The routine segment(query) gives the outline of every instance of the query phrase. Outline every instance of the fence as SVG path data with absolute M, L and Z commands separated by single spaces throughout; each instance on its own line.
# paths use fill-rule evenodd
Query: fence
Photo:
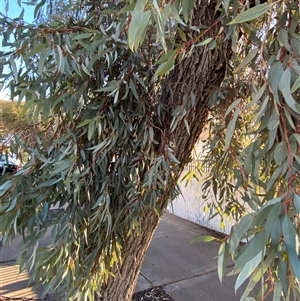
M 211 219 L 210 218 L 210 212 L 206 208 L 210 201 L 206 201 L 204 202 L 201 198 L 202 193 L 201 188 L 201 183 L 193 179 L 186 185 L 185 181 L 181 182 L 179 186 L 182 194 L 177 197 L 168 207 L 169 212 L 175 215 L 208 228 L 219 232 L 228 234 L 235 222 L 225 217 L 223 221 L 219 215 Z

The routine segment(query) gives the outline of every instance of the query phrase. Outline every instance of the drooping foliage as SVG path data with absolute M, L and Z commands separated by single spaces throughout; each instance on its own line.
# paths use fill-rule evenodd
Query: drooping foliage
M 204 112 L 210 108 L 212 134 L 209 140 L 207 161 L 212 173 L 206 184 L 207 190 L 213 185 L 218 201 L 228 211 L 235 206 L 241 219 L 221 245 L 219 257 L 219 276 L 223 278 L 227 256 L 231 255 L 235 263 L 234 273 L 239 273 L 236 289 L 249 277 L 245 297 L 267 272 L 267 288 L 261 291 L 262 297 L 274 289 L 274 300 L 279 300 L 281 292 L 288 301 L 291 296 L 299 297 L 299 217 L 300 211 L 299 170 L 300 159 L 299 48 L 299 1 L 245 1 L 231 0 L 203 2 L 199 0 L 171 1 L 150 0 L 106 1 L 70 1 L 75 13 L 71 13 L 66 3 L 61 4 L 61 17 L 55 7 L 56 1 L 36 1 L 36 25 L 25 23 L 22 18 L 13 20 L 6 16 L 1 17 L 4 50 L 1 54 L 1 84 L 10 87 L 11 98 L 26 102 L 23 109 L 32 123 L 30 135 L 16 136 L 11 145 L 11 152 L 18 154 L 20 149 L 28 154 L 29 160 L 16 175 L 0 177 L 1 235 L 7 239 L 20 232 L 24 237 L 24 244 L 19 263 L 24 264 L 27 250 L 33 245 L 34 249 L 29 261 L 34 271 L 32 280 L 44 284 L 45 292 L 54 290 L 64 299 L 93 299 L 94 294 L 103 295 L 105 286 L 118 266 L 124 261 L 124 245 L 128 238 L 139 233 L 145 212 L 153 210 L 159 215 L 176 193 L 176 183 L 183 167 L 188 161 L 185 156 L 179 156 L 177 150 L 186 148 L 178 142 L 187 140 L 180 137 L 191 135 L 192 144 L 200 134 L 204 119 L 199 120 L 199 125 L 191 122 L 190 117 L 201 97 L 195 93 L 207 77 L 207 70 L 198 71 L 196 63 L 190 73 L 199 72 L 190 86 L 182 85 L 179 103 L 171 91 L 180 84 L 172 81 L 186 61 L 194 56 L 227 55 L 222 49 L 229 40 L 232 49 L 226 53 L 232 59 L 227 65 L 227 74 L 221 86 L 207 87 L 203 94 L 207 95 Z M 51 229 L 52 244 L 46 248 L 39 248 L 39 240 Z M 236 190 L 253 211 L 246 215 L 236 195 Z M 214 14 L 207 15 L 207 23 L 195 23 L 197 11 L 202 18 L 211 11 L 206 7 L 213 8 Z M 225 59 L 215 69 L 216 77 L 223 72 Z M 49 220 L 49 211 L 55 206 L 60 209 Z M 241 249 L 239 244 L 241 240 L 248 241 Z M 45 19 L 45 11 L 50 13 L 50 17 Z
M 299 173 L 300 163 L 300 101 L 300 70 L 299 1 L 287 1 L 283 3 L 279 1 L 274 4 L 266 3 L 243 12 L 231 24 L 240 23 L 239 30 L 232 38 L 233 56 L 220 90 L 215 93 L 211 101 L 211 115 L 208 125 L 209 136 L 206 140 L 202 163 L 208 175 L 202 184 L 204 198 L 216 200 L 209 206 L 214 214 L 219 214 L 223 217 L 229 216 L 237 221 L 229 237 L 224 240 L 220 248 L 219 259 L 219 277 L 224 278 L 226 259 L 230 253 L 235 262 L 235 267 L 231 274 L 239 274 L 235 286 L 236 291 L 250 277 L 249 283 L 241 299 L 247 297 L 266 272 L 265 281 L 258 296 L 258 300 L 274 291 L 274 300 L 279 300 L 282 294 L 286 300 L 300 297 L 299 283 L 300 277 L 299 219 L 300 207 Z M 239 244 L 240 241 L 247 242 L 242 249 Z M 255 18 L 264 11 L 268 12 Z

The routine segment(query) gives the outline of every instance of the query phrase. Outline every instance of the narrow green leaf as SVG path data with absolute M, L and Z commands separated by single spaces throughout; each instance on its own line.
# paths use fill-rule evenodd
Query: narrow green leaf
M 92 76 L 90 72 L 84 64 L 82 62 L 81 66 L 82 70 L 87 74 L 90 76 Z
M 209 50 L 213 50 L 217 47 L 217 43 L 215 39 L 214 39 L 209 43 L 208 48 Z
M 14 182 L 12 181 L 5 181 L 5 183 L 3 183 L 0 187 L 0 196 L 2 196 L 9 188 L 13 186 Z
M 156 65 L 159 65 L 163 63 L 167 62 L 170 56 L 174 56 L 176 51 L 172 49 L 171 49 L 166 52 L 168 53 L 164 53 L 159 59 L 156 63 Z
M 300 279 L 300 261 L 296 251 L 296 230 L 291 220 L 288 216 L 285 216 L 282 222 L 282 231 L 285 241 L 286 246 L 288 251 L 289 261 L 292 269 L 296 278 Z
M 94 34 L 92 33 L 81 33 L 83 34 L 79 34 L 72 37 L 72 40 L 79 40 L 89 38 Z
M 218 253 L 218 276 L 220 280 L 221 283 L 224 277 L 227 265 L 228 258 L 229 252 L 229 245 L 227 241 L 224 241 L 220 246 Z
M 32 56 L 41 52 L 42 52 L 42 50 L 47 46 L 44 44 L 39 44 L 35 47 L 23 57 L 26 59 L 27 59 Z
M 157 0 L 153 0 L 153 5 L 160 19 L 162 18 L 159 6 L 157 2 Z
M 294 138 L 296 139 L 299 146 L 300 146 L 300 134 L 296 133 L 293 133 Z
M 104 147 L 108 145 L 111 141 L 110 139 L 106 138 L 105 140 L 98 144 L 94 146 L 87 149 L 88 150 L 93 150 L 93 153 L 95 153 L 99 151 Z
M 256 56 L 258 52 L 258 48 L 254 48 L 256 49 L 251 50 L 248 54 L 240 64 L 234 71 L 234 73 L 237 73 L 238 72 L 252 61 Z
M 190 135 L 190 128 L 188 122 L 186 118 L 184 118 L 184 122 L 188 135 Z
M 187 38 L 186 40 L 186 36 L 182 29 L 179 27 L 178 26 L 177 30 L 181 39 L 182 39 L 182 41 L 186 42 Z
M 173 152 L 168 152 L 168 156 L 171 161 L 177 164 L 179 164 L 180 163 L 176 157 L 171 153 Z
M 187 26 L 186 25 L 180 17 L 178 11 L 176 7 L 176 5 L 171 5 L 171 13 L 174 18 L 177 22 L 183 26 Z
M 279 165 L 275 170 L 272 175 L 268 183 L 267 184 L 266 190 L 269 191 L 272 187 L 275 181 L 279 179 L 278 178 L 282 175 L 284 170 L 285 170 L 283 165 Z
M 276 62 L 274 65 L 273 63 L 268 74 L 268 82 L 271 88 L 271 90 L 276 101 L 279 103 L 278 86 L 284 70 L 281 62 Z
M 292 93 L 296 92 L 296 89 L 297 91 L 300 87 L 300 75 L 298 75 L 298 76 L 292 87 L 291 92 Z
M 15 208 L 17 202 L 17 198 L 14 198 L 11 202 L 9 206 L 9 207 L 4 211 L 9 212 Z
M 285 142 L 281 142 L 276 145 L 274 153 L 274 160 L 277 165 L 283 164 L 281 163 L 286 159 L 287 155 L 287 148 Z
M 43 71 L 45 67 L 45 62 L 48 56 L 49 50 L 49 48 L 45 48 L 42 52 L 41 50 L 39 61 L 38 59 L 38 67 L 40 75 L 44 74 L 43 73 Z
M 61 71 L 59 72 L 64 73 L 64 58 L 62 50 L 60 46 L 58 45 L 56 45 L 56 47 L 58 55 L 58 71 Z
M 134 51 L 143 43 L 148 24 L 151 16 L 151 11 L 144 11 L 145 5 L 146 7 L 147 1 L 145 0 L 139 0 L 135 7 L 134 11 L 132 13 L 132 18 L 129 26 L 128 33 L 128 45 L 131 50 Z
M 283 108 L 284 108 L 284 113 L 287 120 L 289 124 L 292 128 L 293 129 L 295 130 L 296 128 L 294 121 L 292 119 L 291 113 L 286 104 Z
M 40 1 L 35 7 L 34 12 L 34 17 L 35 19 L 39 17 L 40 15 L 40 11 L 43 5 L 44 6 L 46 2 L 46 0 L 44 0 Z
M 228 25 L 232 24 L 236 24 L 245 22 L 256 19 L 257 18 L 269 11 L 272 8 L 273 4 L 274 3 L 263 3 L 265 4 L 260 4 L 253 7 L 245 11 L 240 14 L 230 22 L 229 21 Z
M 235 112 L 233 117 L 229 123 L 227 128 L 225 140 L 225 148 L 226 150 L 229 146 L 235 130 L 235 127 L 236 121 L 239 115 L 240 111 L 240 110 L 238 107 Z
M 291 94 L 290 86 L 291 82 L 291 73 L 290 68 L 287 68 L 283 73 L 279 83 L 279 88 L 282 92 L 284 98 L 290 108 L 295 112 L 299 114 L 300 114 L 300 105 L 297 103 L 296 102 Z
M 225 113 L 225 117 L 234 109 L 236 108 L 242 99 L 240 98 L 239 98 L 235 100 L 228 108 Z
M 256 121 L 259 122 L 261 121 L 262 116 L 264 116 L 264 114 L 267 108 L 269 101 L 270 96 L 268 95 L 267 94 L 263 101 L 260 107 L 260 109 L 256 116 Z
M 253 289 L 259 280 L 261 280 L 261 279 L 268 268 L 271 265 L 275 258 L 276 253 L 275 252 L 275 248 L 269 252 L 269 253 L 266 258 L 262 263 L 262 264 L 258 266 L 253 274 L 252 274 L 246 289 L 245 290 L 241 298 L 241 300 L 244 300 L 253 290 Z
M 88 138 L 89 142 L 91 140 L 95 130 L 95 122 L 90 122 L 88 125 Z
M 208 38 L 194 45 L 194 47 L 197 47 L 206 45 L 210 43 L 213 39 L 214 38 Z
M 252 96 L 252 99 L 250 103 L 248 104 L 246 108 L 249 108 L 255 104 L 260 100 L 266 89 L 266 84 L 265 84 L 258 90 L 257 94 L 256 92 L 253 98 Z
M 132 3 L 128 5 L 123 7 L 120 11 L 119 13 L 121 14 L 126 13 L 129 11 L 133 11 L 135 7 L 136 3 L 134 0 Z
M 102 88 L 96 90 L 93 92 L 111 92 L 117 89 L 117 88 L 119 84 L 119 82 L 115 80 L 112 80 L 109 84 Z
M 201 236 L 197 238 L 192 240 L 191 243 L 206 242 L 210 242 L 214 240 L 219 240 L 218 238 L 208 235 L 204 236 Z
M 254 216 L 250 214 L 249 214 L 242 218 L 242 219 L 237 225 L 234 229 L 230 237 L 229 247 L 229 251 L 232 255 L 234 253 L 240 242 L 244 237 L 246 232 L 248 231 L 251 226 L 252 222 L 253 222 Z
M 139 96 L 137 92 L 136 87 L 133 80 L 131 78 L 130 80 L 130 84 L 129 82 L 130 89 L 132 93 L 136 99 L 137 100 L 139 100 Z
M 282 288 L 281 282 L 280 280 L 276 280 L 274 286 L 273 300 L 271 301 L 279 301 L 281 300 L 281 296 Z
M 270 131 L 275 130 L 278 126 L 280 122 L 278 118 L 277 120 L 272 120 L 268 125 L 268 130 Z
M 230 0 L 224 0 L 223 2 L 222 0 L 222 5 L 225 11 L 226 15 L 228 14 L 228 9 L 230 2 Z
M 265 226 L 265 231 L 266 239 L 269 238 L 270 234 L 274 224 L 275 220 L 278 220 L 279 216 L 282 213 L 283 209 L 282 204 L 280 203 L 276 204 L 275 204 L 269 212 L 267 216 L 267 218 Z
M 295 193 L 294 198 L 294 202 L 295 208 L 299 215 L 300 213 L 300 197 L 299 195 Z
M 182 3 L 182 9 L 185 21 L 186 22 L 188 22 L 191 11 L 193 8 L 195 1 L 196 0 L 184 0 Z
M 174 67 L 174 63 L 176 52 L 171 52 L 166 62 L 161 64 L 158 68 L 155 75 L 157 76 L 169 73 L 173 68 Z
M 288 289 L 287 280 L 287 278 L 288 262 L 286 261 L 279 260 L 278 270 L 278 274 L 282 287 L 284 293 L 287 293 Z
M 244 266 L 239 274 L 235 283 L 235 292 L 237 291 L 239 287 L 243 284 L 246 279 L 249 278 L 254 271 L 261 262 L 262 258 L 262 251 L 260 251 L 255 257 L 247 262 Z
M 38 188 L 47 187 L 51 186 L 59 182 L 60 180 L 61 182 L 61 178 L 57 178 L 59 179 L 52 179 L 44 182 L 39 185 L 38 184 Z
M 290 51 L 290 45 L 288 39 L 288 33 L 286 29 L 284 28 L 282 28 L 278 33 L 278 38 L 285 48 L 289 51 Z
M 252 259 L 265 247 L 267 240 L 266 240 L 264 231 L 260 231 L 262 232 L 257 233 L 251 240 L 249 244 L 244 246 L 244 250 L 241 254 L 236 261 L 235 265 L 235 269 L 238 269 L 244 266 L 246 263 Z
M 18 73 L 17 68 L 14 57 L 12 55 L 9 60 L 10 64 L 11 69 L 12 68 L 14 79 L 16 82 L 18 79 Z

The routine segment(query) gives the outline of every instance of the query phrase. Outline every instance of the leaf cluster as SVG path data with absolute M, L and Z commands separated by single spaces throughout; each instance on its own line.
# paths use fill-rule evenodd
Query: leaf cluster
M 210 206 L 212 214 L 233 217 L 238 222 L 221 246 L 219 257 L 219 273 L 221 279 L 225 273 L 226 259 L 230 253 L 235 263 L 233 274 L 238 274 L 236 289 L 240 287 L 245 280 L 249 278 L 249 283 L 242 298 L 246 298 L 261 279 L 265 282 L 257 296 L 259 300 L 273 291 L 275 300 L 280 300 L 282 291 L 286 300 L 299 297 L 299 273 L 300 269 L 299 250 L 299 152 L 300 146 L 299 133 L 300 108 L 299 97 L 300 53 L 299 18 L 298 1 L 290 1 L 284 3 L 279 2 L 261 4 L 249 9 L 245 7 L 235 7 L 242 12 L 230 22 L 233 34 L 232 38 L 234 55 L 230 63 L 226 77 L 220 89 L 212 95 L 211 102 L 212 106 L 209 127 L 209 136 L 205 143 L 206 148 L 202 164 L 207 173 L 207 177 L 202 184 L 204 200 L 216 199 Z M 246 244 L 241 249 L 239 243 L 246 240 Z M 238 30 L 234 24 L 239 24 Z

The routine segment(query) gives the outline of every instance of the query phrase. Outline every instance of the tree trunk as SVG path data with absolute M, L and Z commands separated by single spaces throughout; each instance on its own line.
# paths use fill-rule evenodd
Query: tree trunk
M 155 230 L 159 222 L 160 217 L 152 211 L 148 211 L 143 217 L 139 235 L 130 235 L 124 244 L 122 252 L 123 260 L 122 264 L 119 268 L 115 269 L 115 277 L 110 279 L 107 284 L 103 287 L 102 291 L 103 295 L 101 301 L 130 301 L 136 285 L 141 266 Z
M 190 157 L 192 150 L 203 128 L 208 114 L 208 107 L 209 95 L 213 88 L 220 86 L 225 74 L 226 66 L 231 55 L 231 42 L 229 39 L 222 43 L 214 50 L 209 50 L 208 47 L 200 47 L 186 58 L 183 62 L 172 71 L 164 84 L 162 96 L 162 101 L 169 110 L 165 111 L 164 124 L 162 130 L 168 139 L 175 142 L 176 146 L 175 155 L 180 162 L 181 171 L 188 161 Z M 142 213 L 144 214 L 139 233 L 131 235 L 124 243 L 122 247 L 123 262 L 115 271 L 115 277 L 109 279 L 108 283 L 102 288 L 102 301 L 130 301 L 134 290 L 142 263 L 154 232 L 159 222 L 160 218 L 154 210 Z M 210 27 L 203 38 L 218 36 L 221 26 L 221 22 L 216 22 L 218 17 L 215 11 L 215 1 L 210 2 L 206 0 L 197 0 L 189 23 L 194 25 L 201 24 L 205 24 Z M 173 118 L 171 114 L 173 109 L 182 103 L 183 96 L 191 92 L 195 93 L 196 101 L 195 107 L 188 111 L 186 117 L 188 121 L 190 129 L 190 135 L 188 135 L 186 127 L 183 121 L 178 124 L 173 134 L 170 130 L 170 125 Z M 165 203 L 169 196 L 167 194 L 165 199 L 160 201 L 161 206 Z

